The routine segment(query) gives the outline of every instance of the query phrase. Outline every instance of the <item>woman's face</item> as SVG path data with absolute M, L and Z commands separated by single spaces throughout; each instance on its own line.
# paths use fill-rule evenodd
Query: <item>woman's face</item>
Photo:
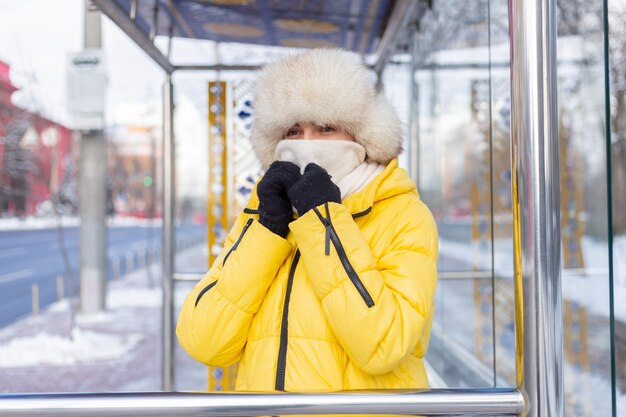
M 298 139 L 309 140 L 313 139 L 336 140 L 341 140 L 354 141 L 353 136 L 348 133 L 343 129 L 329 125 L 321 126 L 310 123 L 297 123 L 290 128 L 285 135 L 284 139 Z

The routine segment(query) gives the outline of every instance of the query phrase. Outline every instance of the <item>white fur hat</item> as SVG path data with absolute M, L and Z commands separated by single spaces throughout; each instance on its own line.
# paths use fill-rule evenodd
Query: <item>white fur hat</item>
M 355 140 L 365 148 L 368 159 L 385 165 L 402 151 L 402 126 L 394 110 L 381 94 L 377 94 L 370 73 L 356 54 L 338 49 L 313 49 L 278 61 L 268 65 L 261 71 L 256 86 L 254 106 L 255 114 L 251 138 L 254 151 L 264 166 L 268 167 L 274 159 L 274 151 L 279 141 L 283 139 L 288 129 L 297 123 L 313 123 L 319 125 L 331 125 L 341 127 L 354 136 Z

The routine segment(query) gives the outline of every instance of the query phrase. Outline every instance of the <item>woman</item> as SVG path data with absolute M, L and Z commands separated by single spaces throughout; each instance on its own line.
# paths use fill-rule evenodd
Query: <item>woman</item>
M 225 367 L 239 361 L 236 389 L 242 391 L 331 391 L 361 389 L 423 388 L 428 386 L 423 360 L 427 348 L 432 320 L 438 250 L 436 224 L 406 172 L 398 167 L 397 156 L 401 150 L 401 125 L 390 105 L 375 90 L 369 73 L 355 54 L 339 50 L 317 49 L 281 60 L 263 69 L 257 85 L 252 143 L 256 153 L 267 170 L 225 241 L 224 249 L 207 274 L 186 297 L 176 330 L 181 345 L 192 357 L 207 365 Z

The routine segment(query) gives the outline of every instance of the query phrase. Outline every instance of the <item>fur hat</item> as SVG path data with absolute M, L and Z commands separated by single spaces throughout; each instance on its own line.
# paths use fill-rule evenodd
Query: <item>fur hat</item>
M 402 130 L 401 123 L 392 107 L 381 94 L 377 94 L 370 74 L 357 54 L 337 49 L 315 49 L 288 57 L 266 66 L 260 73 L 256 86 L 254 106 L 255 114 L 251 138 L 253 149 L 266 169 L 274 159 L 274 152 L 279 141 L 283 139 L 288 129 L 297 123 L 308 123 L 341 127 L 349 133 L 365 148 L 368 159 L 385 165 L 402 151 Z

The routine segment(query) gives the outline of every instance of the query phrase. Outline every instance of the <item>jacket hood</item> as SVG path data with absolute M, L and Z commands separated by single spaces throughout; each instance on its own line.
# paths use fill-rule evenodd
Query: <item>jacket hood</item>
M 394 110 L 381 93 L 376 92 L 371 73 L 363 64 L 357 54 L 337 49 L 314 49 L 309 51 L 288 57 L 266 66 L 261 72 L 256 84 L 254 105 L 255 113 L 251 138 L 253 149 L 265 168 L 273 162 L 275 149 L 279 141 L 283 139 L 288 129 L 296 123 L 311 123 L 319 125 L 331 125 L 341 127 L 353 136 L 357 142 L 364 146 L 368 159 L 386 165 L 402 151 L 402 126 Z

